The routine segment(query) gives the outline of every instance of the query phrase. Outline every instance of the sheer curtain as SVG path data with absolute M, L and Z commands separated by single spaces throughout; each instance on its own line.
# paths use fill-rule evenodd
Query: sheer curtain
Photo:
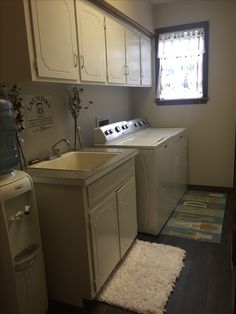
M 203 64 L 204 42 L 204 32 L 203 28 L 182 31 L 160 34 L 159 36 L 157 57 L 159 58 L 159 74 L 157 90 L 157 98 L 162 99 L 201 98 L 203 94 L 202 85 L 202 72 Z

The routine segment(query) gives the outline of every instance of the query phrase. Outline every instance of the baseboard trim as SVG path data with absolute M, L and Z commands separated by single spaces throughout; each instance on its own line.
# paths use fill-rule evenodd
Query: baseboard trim
M 197 190 L 213 192 L 226 193 L 233 193 L 233 188 L 229 187 L 224 187 L 212 186 L 198 185 L 194 185 L 188 184 L 187 186 L 188 190 Z

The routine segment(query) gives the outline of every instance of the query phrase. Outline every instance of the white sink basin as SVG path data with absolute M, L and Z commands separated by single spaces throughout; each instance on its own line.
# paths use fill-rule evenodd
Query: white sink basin
M 74 151 L 63 154 L 61 157 L 51 160 L 40 162 L 34 165 L 28 168 L 41 169 L 46 169 L 65 170 L 88 171 L 96 168 L 104 163 L 120 154 L 116 152 L 90 152 Z

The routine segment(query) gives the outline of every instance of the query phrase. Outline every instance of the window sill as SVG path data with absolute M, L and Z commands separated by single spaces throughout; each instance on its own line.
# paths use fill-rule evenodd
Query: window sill
M 156 101 L 155 101 L 157 105 L 180 105 L 197 104 L 204 104 L 208 102 L 209 98 L 207 97 L 203 98 L 195 99 L 176 99 L 166 100 L 156 99 Z

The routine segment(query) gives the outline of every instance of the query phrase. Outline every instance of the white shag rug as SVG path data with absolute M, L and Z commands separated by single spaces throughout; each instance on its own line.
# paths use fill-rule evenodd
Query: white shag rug
M 183 266 L 183 260 L 186 254 L 184 250 L 179 248 L 167 245 L 147 242 L 145 241 L 136 240 L 133 247 L 127 255 L 122 263 L 108 281 L 97 297 L 97 300 L 121 307 L 138 313 L 151 313 L 160 314 L 164 312 L 164 307 L 171 292 L 174 288 L 175 282 L 179 275 Z

